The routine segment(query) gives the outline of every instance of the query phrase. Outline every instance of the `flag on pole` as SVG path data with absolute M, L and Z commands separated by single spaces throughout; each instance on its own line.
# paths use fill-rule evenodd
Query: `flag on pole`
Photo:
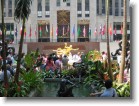
M 105 24 L 102 29 L 102 35 L 105 35 Z
M 52 23 L 51 35 L 52 37 L 53 35 L 53 25 Z
M 46 24 L 46 35 L 48 32 L 48 26 Z
M 86 30 L 85 25 L 83 31 L 83 36 L 86 37 Z
M 58 26 L 56 29 L 56 36 L 58 36 Z
M 112 28 L 110 23 L 109 31 L 109 35 L 112 36 Z
M 95 30 L 94 35 L 97 36 L 97 28 L 95 28 Z
M 35 35 L 36 37 L 37 35 L 37 26 L 36 24 Z
M 78 28 L 78 37 L 80 37 L 81 32 L 80 25 Z
M 75 36 L 75 24 L 74 24 L 72 32 L 72 35 Z
M 1 28 L 0 27 L 0 37 L 2 34 Z
M 22 24 L 20 30 L 20 36 L 22 33 Z
M 65 28 L 63 24 L 63 37 L 65 33 Z
M 31 25 L 30 26 L 30 32 L 29 36 L 31 37 L 32 36 L 32 32 Z
M 10 37 L 12 34 L 11 23 L 10 26 Z
M 120 32 L 123 36 L 123 25 L 121 25 L 121 30 Z
M 26 26 L 24 29 L 24 35 L 26 38 Z
M 114 33 L 114 35 L 117 35 L 117 31 L 115 26 Z
M 99 33 L 101 36 L 102 32 L 102 23 L 100 26 L 100 31 Z
M 42 36 L 42 28 L 40 24 L 40 27 L 39 32 L 41 38 Z
M 17 29 L 17 25 L 16 24 L 15 31 L 15 35 L 17 38 L 17 31 L 18 33 Z
M 69 25 L 68 26 L 67 31 L 69 34 L 70 30 Z
M 91 36 L 91 28 L 89 26 L 89 36 Z

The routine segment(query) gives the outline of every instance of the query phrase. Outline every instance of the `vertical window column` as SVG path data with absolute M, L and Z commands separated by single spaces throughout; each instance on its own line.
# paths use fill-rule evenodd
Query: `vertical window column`
M 42 17 L 42 0 L 38 0 L 38 17 Z
M 82 17 L 82 0 L 78 0 L 77 3 L 77 17 Z
M 50 17 L 50 0 L 45 0 L 45 13 L 46 11 L 45 16 L 46 17 Z
M 119 0 L 115 0 L 115 16 L 119 16 Z
M 90 0 L 85 0 L 85 17 L 90 17 Z
M 60 7 L 61 5 L 61 4 L 60 0 L 57 0 L 57 4 L 56 2 L 57 7 Z
M 12 17 L 12 0 L 8 0 L 8 17 Z
M 105 15 L 105 0 L 102 0 L 102 14 Z

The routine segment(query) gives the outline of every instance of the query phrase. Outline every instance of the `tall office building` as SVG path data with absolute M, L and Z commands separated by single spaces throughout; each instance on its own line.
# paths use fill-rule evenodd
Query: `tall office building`
M 106 0 L 32 0 L 31 11 L 31 13 L 28 20 L 26 20 L 26 30 L 25 28 L 26 34 L 25 41 L 28 42 L 82 42 L 89 41 L 93 42 L 96 41 L 105 41 L 106 37 L 105 31 L 104 31 L 106 24 L 106 8 L 105 4 Z M 110 14 L 109 19 L 109 25 L 111 29 L 112 32 L 110 37 L 111 41 L 118 39 L 121 39 L 122 35 L 123 10 L 123 0 L 109 0 L 110 2 L 109 10 Z M 14 16 L 15 0 L 4 0 L 4 11 L 6 30 L 6 35 L 11 37 L 11 38 L 15 40 L 16 39 L 15 32 L 15 28 L 17 25 L 17 41 L 19 41 L 20 37 L 20 30 L 22 25 L 22 21 L 18 23 L 14 21 Z M 130 15 L 129 0 L 127 0 L 127 22 L 128 20 L 127 26 L 128 32 L 127 30 L 128 36 L 129 38 L 130 34 Z M 0 18 L 0 29 L 1 27 L 1 17 Z M 12 36 L 10 33 L 12 30 Z M 0 16 L 1 16 L 1 12 L 0 11 Z

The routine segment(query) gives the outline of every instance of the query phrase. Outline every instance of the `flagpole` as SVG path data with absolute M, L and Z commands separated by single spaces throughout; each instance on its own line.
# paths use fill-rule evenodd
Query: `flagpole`
M 17 43 L 17 35 L 16 37 L 16 45 Z

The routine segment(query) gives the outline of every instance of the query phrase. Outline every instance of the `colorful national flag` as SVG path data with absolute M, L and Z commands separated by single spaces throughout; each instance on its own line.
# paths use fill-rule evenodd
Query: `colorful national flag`
M 52 23 L 51 35 L 52 37 L 53 35 L 53 25 Z
M 75 36 L 75 24 L 74 24 L 72 32 L 72 35 Z
M 0 27 L 0 37 L 2 34 L 1 28 Z
M 24 35 L 26 38 L 26 26 L 24 29 Z
M 17 31 L 18 33 L 17 29 L 17 25 L 16 24 L 15 31 L 15 35 L 17 38 Z
M 121 29 L 120 32 L 123 36 L 123 25 L 121 25 Z
M 32 32 L 31 25 L 30 26 L 30 32 L 29 36 L 31 37 L 32 36 Z
M 70 32 L 70 28 L 68 24 L 67 32 L 69 33 Z
M 85 25 L 83 31 L 83 36 L 86 37 L 86 30 Z
M 41 38 L 42 36 L 42 28 L 40 24 L 40 27 L 39 32 Z
M 46 24 L 46 33 L 48 33 L 48 26 Z
M 37 26 L 36 24 L 35 35 L 36 37 L 37 35 Z
M 56 29 L 56 36 L 58 36 L 58 26 Z
M 10 26 L 10 37 L 12 34 L 11 23 Z
M 109 32 L 110 37 L 112 34 L 112 28 L 110 23 Z
M 63 24 L 63 37 L 65 34 L 65 28 Z
M 80 25 L 78 28 L 78 38 L 80 36 L 81 32 Z
M 95 28 L 95 30 L 94 35 L 97 36 L 97 28 Z
M 100 26 L 100 31 L 99 33 L 101 36 L 102 32 L 102 23 Z
M 105 29 L 106 31 L 105 26 L 105 24 L 102 29 L 102 35 L 105 35 Z
M 89 26 L 89 36 L 91 36 L 91 28 Z
M 114 35 L 117 35 L 117 31 L 115 26 L 114 33 Z
M 20 30 L 20 35 L 22 35 L 22 24 Z

